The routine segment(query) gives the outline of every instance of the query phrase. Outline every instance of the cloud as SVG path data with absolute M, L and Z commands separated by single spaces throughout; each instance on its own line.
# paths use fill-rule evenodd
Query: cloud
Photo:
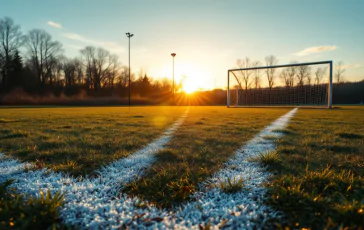
M 120 46 L 119 44 L 115 42 L 105 41 L 99 41 L 86 38 L 78 34 L 74 33 L 64 33 L 63 36 L 69 39 L 78 41 L 84 43 L 89 44 L 87 45 L 92 45 L 104 48 L 114 53 L 121 53 L 125 52 L 125 51 L 124 47 Z
M 313 46 L 315 47 L 310 47 L 303 50 L 297 53 L 296 54 L 296 55 L 301 56 L 309 55 L 315 53 L 320 53 L 322 52 L 335 50 L 338 48 L 335 46 Z
M 53 22 L 54 21 L 49 21 L 47 24 L 50 26 L 57 28 L 63 28 L 63 26 L 61 24 Z
M 82 36 L 75 33 L 67 33 L 63 34 L 63 36 L 69 39 L 74 40 L 80 41 L 83 42 L 90 42 L 90 41 L 82 37 Z

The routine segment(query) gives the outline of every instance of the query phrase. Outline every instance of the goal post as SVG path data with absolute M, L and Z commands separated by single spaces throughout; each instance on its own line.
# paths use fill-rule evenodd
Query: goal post
M 332 108 L 333 80 L 333 61 L 321 61 L 319 62 L 298 63 L 269 66 L 254 66 L 246 68 L 230 69 L 227 72 L 227 107 L 306 107 L 311 107 Z

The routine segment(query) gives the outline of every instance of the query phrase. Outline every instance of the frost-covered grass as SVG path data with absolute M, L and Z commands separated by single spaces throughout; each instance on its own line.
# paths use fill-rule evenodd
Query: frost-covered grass
M 187 107 L 161 107 L 133 107 L 129 108 L 125 107 L 76 107 L 54 108 L 0 108 L 0 151 L 21 160 L 33 163 L 36 168 L 48 168 L 54 171 L 70 173 L 76 176 L 81 175 L 90 175 L 97 169 L 114 161 L 127 156 L 146 145 L 156 138 L 185 111 Z
M 300 109 L 285 130 L 286 135 L 275 142 L 278 146 L 277 152 L 281 160 L 268 168 L 276 173 L 267 186 L 270 191 L 270 199 L 268 204 L 279 210 L 284 211 L 285 217 L 278 221 L 283 227 L 287 226 L 291 228 L 334 229 L 361 229 L 364 225 L 364 107 L 343 107 L 330 110 L 318 110 Z
M 18 194 L 14 188 L 9 188 L 12 182 L 13 181 L 5 181 L 4 183 L 0 182 L 0 229 L 47 229 L 48 227 L 51 229 L 66 229 L 66 228 L 59 218 L 59 209 L 63 204 L 63 195 L 56 193 L 53 196 L 50 192 L 44 193 L 41 190 L 38 197 L 33 197 L 26 195 Z
M 128 202 L 125 196 L 123 200 L 117 198 L 118 192 L 123 185 L 139 177 L 139 175 L 155 161 L 154 154 L 162 149 L 170 139 L 174 132 L 183 122 L 188 112 L 188 110 L 175 122 L 165 131 L 161 137 L 155 140 L 142 149 L 125 158 L 120 159 L 104 167 L 97 171 L 98 176 L 91 178 L 77 178 L 71 177 L 62 173 L 53 172 L 49 169 L 32 167 L 29 163 L 22 163 L 0 153 L 0 184 L 10 178 L 14 180 L 12 188 L 16 193 L 30 195 L 24 201 L 24 208 L 29 209 L 28 201 L 37 196 L 40 190 L 41 195 L 47 190 L 47 203 L 52 192 L 58 198 L 58 194 L 64 194 L 64 206 L 60 207 L 56 205 L 57 211 L 60 209 L 60 219 L 56 215 L 57 220 L 62 220 L 68 225 L 77 228 L 112 228 L 116 226 L 121 227 L 126 223 L 132 220 L 135 214 L 130 212 L 139 207 L 134 205 L 135 201 Z M 7 207 L 11 202 L 9 197 L 1 198 L 5 200 L 0 207 L 0 222 L 12 226 L 14 216 L 9 216 L 9 211 Z M 16 214 L 21 220 L 16 221 L 25 229 L 32 227 L 31 223 L 26 222 L 26 216 L 22 214 L 21 210 L 17 210 Z M 46 229 L 50 227 L 45 224 L 42 228 Z M 46 209 L 43 213 L 48 213 Z
M 158 159 L 154 165 L 147 170 L 146 174 L 138 180 L 132 182 L 125 187 L 122 192 L 135 195 L 150 202 L 159 207 L 165 207 L 169 208 L 189 200 L 194 192 L 198 189 L 198 185 L 210 177 L 221 168 L 224 162 L 228 161 L 230 157 L 234 156 L 234 152 L 251 139 L 266 126 L 290 110 L 291 109 L 255 109 L 251 108 L 241 109 L 228 109 L 221 107 L 191 107 L 189 114 L 184 123 L 176 132 L 174 136 L 167 145 L 167 148 L 157 154 Z M 277 134 L 272 131 L 272 135 Z

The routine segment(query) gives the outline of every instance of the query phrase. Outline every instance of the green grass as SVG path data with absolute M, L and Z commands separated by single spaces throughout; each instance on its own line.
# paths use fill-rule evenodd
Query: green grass
M 138 180 L 126 185 L 122 192 L 135 195 L 152 203 L 157 206 L 169 208 L 189 200 L 191 195 L 197 188 L 198 184 L 204 181 L 221 168 L 223 163 L 229 159 L 239 147 L 249 140 L 262 129 L 280 116 L 290 110 L 288 109 L 228 109 L 221 107 L 191 107 L 189 114 L 184 123 L 176 132 L 171 141 L 167 144 L 167 148 L 157 154 L 157 162 L 151 167 L 147 171 L 143 177 Z
M 277 152 L 281 161 L 279 165 L 271 161 L 269 169 L 276 173 L 271 182 L 267 184 L 270 194 L 269 204 L 279 210 L 283 210 L 286 216 L 280 225 L 292 228 L 310 228 L 314 229 L 337 228 L 357 229 L 364 226 L 364 107 L 344 108 L 329 110 L 318 110 L 300 109 L 292 120 L 285 132 L 286 134 L 283 139 L 277 140 L 278 148 Z
M 228 179 L 224 181 L 224 180 L 219 179 L 219 183 L 218 186 L 220 189 L 222 191 L 226 193 L 236 193 L 240 191 L 245 187 L 245 183 L 243 179 L 242 178 L 238 179 L 234 178 L 232 179 L 228 178 Z
M 281 161 L 282 163 L 281 158 L 277 151 L 269 151 L 265 152 L 260 152 L 256 157 L 249 159 L 251 161 L 260 163 L 264 166 L 273 167 L 280 167 Z
M 9 189 L 8 187 L 13 181 L 7 181 L 4 183 L 0 184 L 0 229 L 66 229 L 67 227 L 63 225 L 58 217 L 59 213 L 59 207 L 63 205 L 63 195 L 57 193 L 52 196 L 49 191 L 45 194 L 40 191 L 39 198 L 16 194 L 15 189 Z
M 187 107 L 161 107 L 133 107 L 129 110 L 125 107 L 80 107 L 58 108 L 0 108 L 0 151 L 24 161 L 32 162 L 39 168 L 46 167 L 55 171 L 66 172 L 76 175 L 90 175 L 100 166 L 125 157 L 146 145 L 156 138 L 185 111 Z

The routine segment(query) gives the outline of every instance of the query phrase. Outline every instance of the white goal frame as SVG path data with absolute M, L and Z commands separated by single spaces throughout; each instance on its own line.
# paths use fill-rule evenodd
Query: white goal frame
M 230 105 L 230 73 L 232 73 L 237 81 L 239 82 L 239 81 L 237 77 L 234 73 L 234 71 L 255 70 L 264 69 L 281 68 L 295 66 L 316 65 L 324 64 L 328 64 L 329 65 L 328 88 L 327 92 L 328 94 L 328 101 L 327 106 L 313 106 L 316 107 L 322 107 L 330 109 L 332 108 L 333 83 L 333 61 L 321 61 L 317 62 L 313 62 L 301 63 L 289 64 L 270 66 L 252 67 L 248 68 L 230 69 L 228 70 L 227 77 L 227 108 L 233 107 Z M 276 105 L 275 107 L 313 107 L 311 106 L 293 106 L 295 105 L 278 106 Z M 232 106 L 234 107 L 270 107 L 268 104 L 267 106 Z M 274 107 L 273 105 L 271 106 Z

